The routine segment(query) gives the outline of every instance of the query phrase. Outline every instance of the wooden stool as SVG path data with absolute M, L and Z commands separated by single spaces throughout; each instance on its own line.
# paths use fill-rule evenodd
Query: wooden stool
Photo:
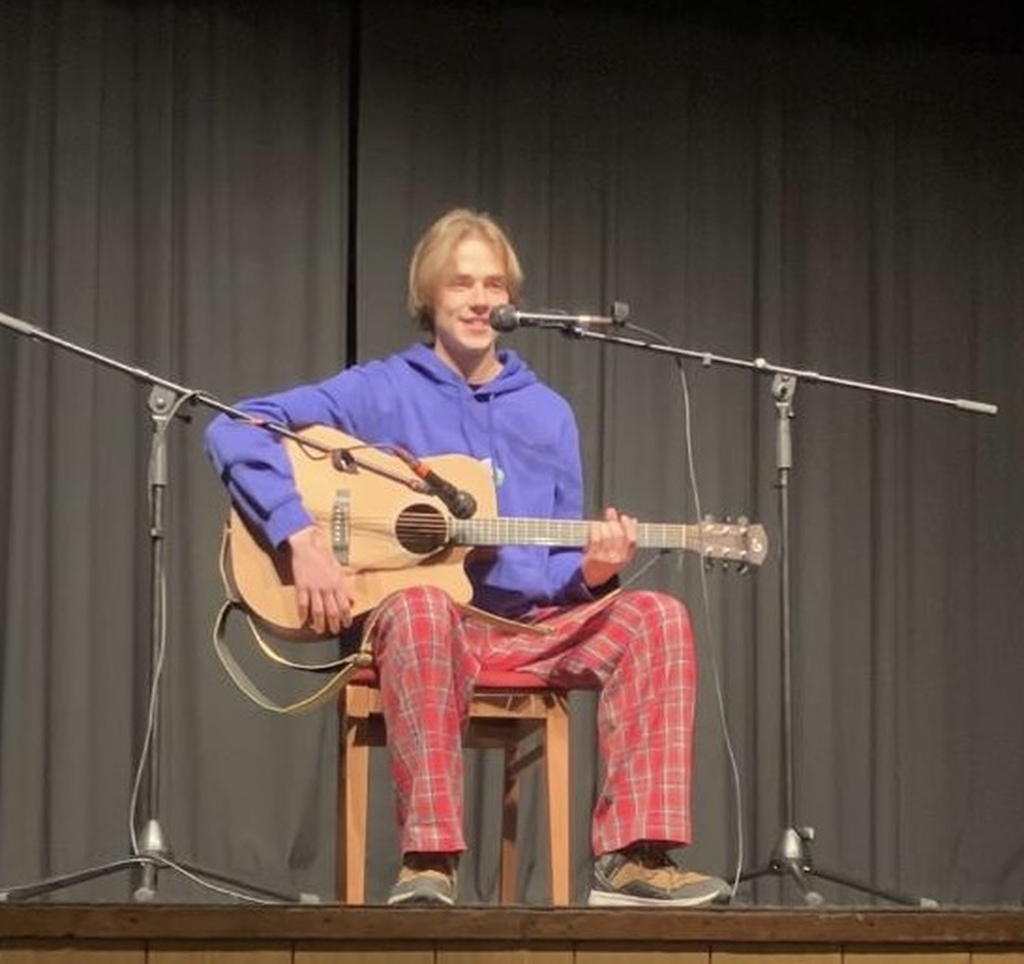
M 570 900 L 569 775 L 569 722 L 567 693 L 526 672 L 485 672 L 480 675 L 470 704 L 465 746 L 471 748 L 502 748 L 506 756 L 502 827 L 500 900 L 504 904 L 514 903 L 517 877 L 517 826 L 519 773 L 544 754 L 546 769 L 551 904 L 566 907 Z M 364 903 L 369 791 L 369 747 L 386 745 L 382 703 L 375 670 L 361 670 L 342 690 L 338 701 L 341 720 L 341 757 L 338 770 L 338 818 L 337 899 L 349 905 Z M 521 754 L 522 741 L 538 731 L 542 736 L 537 752 Z

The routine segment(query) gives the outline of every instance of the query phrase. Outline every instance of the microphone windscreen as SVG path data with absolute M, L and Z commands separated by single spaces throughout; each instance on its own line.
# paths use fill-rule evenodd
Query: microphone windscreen
M 493 308 L 490 314 L 489 319 L 491 327 L 498 331 L 505 332 L 511 331 L 518 327 L 518 313 L 516 309 L 513 305 L 507 304 Z

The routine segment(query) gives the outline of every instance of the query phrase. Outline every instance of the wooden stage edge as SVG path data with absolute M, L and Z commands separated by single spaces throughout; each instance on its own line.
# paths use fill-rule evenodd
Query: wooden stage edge
M 458 907 L 449 909 L 365 907 L 326 905 L 281 906 L 157 904 L 153 905 L 0 903 L 0 961 L 5 960 L 3 948 L 59 942 L 74 946 L 113 941 L 139 944 L 250 942 L 280 945 L 326 942 L 338 948 L 349 942 L 430 945 L 452 948 L 487 943 L 526 947 L 535 943 L 597 950 L 606 946 L 629 947 L 679 945 L 679 950 L 698 947 L 763 946 L 770 956 L 773 945 L 909 949 L 926 946 L 934 951 L 985 947 L 1024 961 L 1024 908 L 907 909 L 847 908 L 719 908 L 695 910 L 561 909 Z

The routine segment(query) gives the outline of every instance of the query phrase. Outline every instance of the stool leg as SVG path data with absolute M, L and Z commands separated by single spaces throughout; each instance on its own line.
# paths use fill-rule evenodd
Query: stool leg
M 350 805 L 347 774 L 349 759 L 350 730 L 354 724 L 345 711 L 345 706 L 343 701 L 340 716 L 340 752 L 337 771 L 337 815 L 336 832 L 337 838 L 336 869 L 336 895 L 339 902 L 348 902 L 348 883 L 349 877 L 347 865 L 348 855 L 347 837 L 348 833 Z
M 570 905 L 570 882 L 569 745 L 569 728 L 568 705 L 566 697 L 556 695 L 545 720 L 546 775 L 548 804 L 551 883 L 551 903 L 557 907 Z
M 500 902 L 505 905 L 515 903 L 517 887 L 518 865 L 517 842 L 519 788 L 518 763 L 520 734 L 517 727 L 515 732 L 506 744 L 504 754 L 505 759 L 504 788 L 502 812 L 502 835 L 500 861 Z
M 339 899 L 350 905 L 365 904 L 365 876 L 367 845 L 369 790 L 369 760 L 371 741 L 370 707 L 367 687 L 353 686 L 346 690 L 346 713 L 342 716 L 344 756 L 339 762 L 339 848 L 337 874 Z
M 348 821 L 345 829 L 346 841 L 346 863 L 347 885 L 345 899 L 347 904 L 358 905 L 365 903 L 366 840 L 368 823 L 369 746 L 366 737 L 367 721 L 362 720 L 350 730 L 352 737 L 346 748 L 347 788 L 348 796 L 347 801 Z

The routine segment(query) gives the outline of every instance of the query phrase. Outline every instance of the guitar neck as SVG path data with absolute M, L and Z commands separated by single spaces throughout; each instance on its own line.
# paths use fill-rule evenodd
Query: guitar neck
M 452 541 L 461 545 L 484 546 L 529 545 L 556 547 L 581 547 L 586 544 L 589 522 L 580 520 L 559 520 L 516 517 L 500 517 L 487 519 L 451 520 Z M 637 523 L 637 545 L 643 548 L 681 549 L 700 549 L 704 540 L 700 525 Z

